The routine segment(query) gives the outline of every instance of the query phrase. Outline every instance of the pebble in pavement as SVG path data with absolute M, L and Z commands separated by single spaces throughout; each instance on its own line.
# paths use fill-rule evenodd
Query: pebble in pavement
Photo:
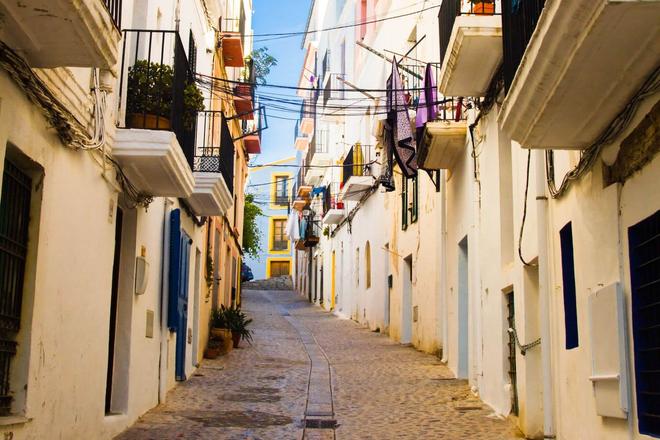
M 335 431 L 305 429 L 305 439 L 379 439 L 506 440 L 519 438 L 509 421 L 492 416 L 492 410 L 472 396 L 466 381 L 452 379 L 451 371 L 434 357 L 392 342 L 387 336 L 371 332 L 348 320 L 342 320 L 309 304 L 302 298 L 286 291 L 243 291 L 243 308 L 254 320 L 254 342 L 215 360 L 205 360 L 195 375 L 169 393 L 167 402 L 144 415 L 134 426 L 119 436 L 118 440 L 207 439 L 300 439 L 303 434 L 303 417 L 306 407 L 310 360 L 298 332 L 289 321 L 293 319 L 311 331 L 330 364 L 333 406 L 338 426 Z

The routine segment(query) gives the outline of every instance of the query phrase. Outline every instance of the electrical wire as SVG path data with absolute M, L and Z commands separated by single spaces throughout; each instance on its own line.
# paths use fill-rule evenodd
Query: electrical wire
M 252 38 L 281 37 L 285 37 L 285 38 L 331 31 L 362 26 L 400 18 L 402 18 L 417 14 L 440 7 L 440 3 L 432 6 L 411 12 L 406 13 L 393 16 L 376 19 L 357 22 L 325 28 L 307 31 L 299 31 L 275 33 L 252 34 Z M 258 42 L 258 39 L 253 41 Z
M 518 246 L 518 255 L 521 262 L 526 266 L 533 266 L 533 264 L 525 260 L 522 253 L 522 242 L 523 236 L 527 213 L 527 206 L 529 183 L 530 178 L 531 156 L 531 148 L 528 151 L 526 178 L 525 189 L 524 194 L 523 213 L 519 235 Z

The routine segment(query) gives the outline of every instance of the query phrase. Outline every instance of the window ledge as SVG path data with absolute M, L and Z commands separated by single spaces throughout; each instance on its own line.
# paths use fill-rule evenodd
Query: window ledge
M 29 422 L 33 419 L 22 416 L 17 416 L 11 415 L 13 416 L 1 416 L 0 419 L 0 426 L 6 426 L 21 425 Z

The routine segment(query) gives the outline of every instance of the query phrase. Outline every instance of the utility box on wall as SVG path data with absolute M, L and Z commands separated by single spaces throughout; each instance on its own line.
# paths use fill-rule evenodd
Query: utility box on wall
M 625 302 L 621 286 L 618 282 L 597 291 L 589 297 L 590 332 L 592 364 L 592 375 L 588 378 L 592 381 L 597 412 L 600 416 L 626 419 L 629 411 L 628 390 L 628 364 L 627 333 Z

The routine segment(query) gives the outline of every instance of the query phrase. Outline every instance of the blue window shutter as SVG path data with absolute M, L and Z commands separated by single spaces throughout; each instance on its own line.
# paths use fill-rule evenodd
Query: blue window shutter
M 563 291 L 565 320 L 565 343 L 566 349 L 571 349 L 579 346 L 578 335 L 578 326 L 576 300 L 576 292 L 575 275 L 572 225 L 569 221 L 560 231 Z
M 170 246 L 168 296 L 168 326 L 172 331 L 177 328 L 179 319 L 178 312 L 178 295 L 180 283 L 181 235 L 180 209 L 171 210 L 170 221 Z

